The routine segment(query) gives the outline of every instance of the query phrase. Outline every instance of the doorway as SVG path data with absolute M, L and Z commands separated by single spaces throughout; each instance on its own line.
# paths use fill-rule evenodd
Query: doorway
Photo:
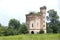
M 31 34 L 34 34 L 34 31 L 31 31 Z

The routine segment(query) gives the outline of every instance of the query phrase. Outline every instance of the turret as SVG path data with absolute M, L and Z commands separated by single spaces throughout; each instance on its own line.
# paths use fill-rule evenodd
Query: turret
M 46 6 L 42 6 L 44 7 L 40 7 L 41 19 L 41 29 L 43 29 L 45 34 L 46 32 Z
M 42 6 L 44 7 L 40 7 L 40 12 L 42 13 L 46 13 L 46 6 Z

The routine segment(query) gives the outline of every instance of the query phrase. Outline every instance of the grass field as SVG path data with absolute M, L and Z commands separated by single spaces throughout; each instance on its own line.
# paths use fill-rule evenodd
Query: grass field
M 0 40 L 60 40 L 60 34 L 26 34 L 24 35 L 23 33 L 22 35 L 10 36 L 0 36 Z

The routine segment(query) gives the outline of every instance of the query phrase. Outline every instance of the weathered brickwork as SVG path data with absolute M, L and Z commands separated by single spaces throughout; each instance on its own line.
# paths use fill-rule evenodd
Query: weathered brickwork
M 46 32 L 46 7 L 44 6 L 42 7 L 40 7 L 40 12 L 39 12 L 35 14 L 36 13 L 31 13 L 26 15 L 26 23 L 28 30 L 30 34 L 32 33 L 36 34 L 39 33 L 39 32 L 42 28 L 45 34 Z

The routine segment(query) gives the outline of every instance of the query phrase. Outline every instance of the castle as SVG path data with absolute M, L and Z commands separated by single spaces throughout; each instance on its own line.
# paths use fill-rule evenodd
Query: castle
M 36 13 L 32 13 L 32 11 L 30 14 L 26 14 L 26 23 L 29 33 L 32 34 L 33 33 L 34 34 L 38 34 L 41 29 L 45 32 L 43 33 L 46 33 L 46 6 L 42 6 L 44 7 L 40 7 L 40 12 Z

